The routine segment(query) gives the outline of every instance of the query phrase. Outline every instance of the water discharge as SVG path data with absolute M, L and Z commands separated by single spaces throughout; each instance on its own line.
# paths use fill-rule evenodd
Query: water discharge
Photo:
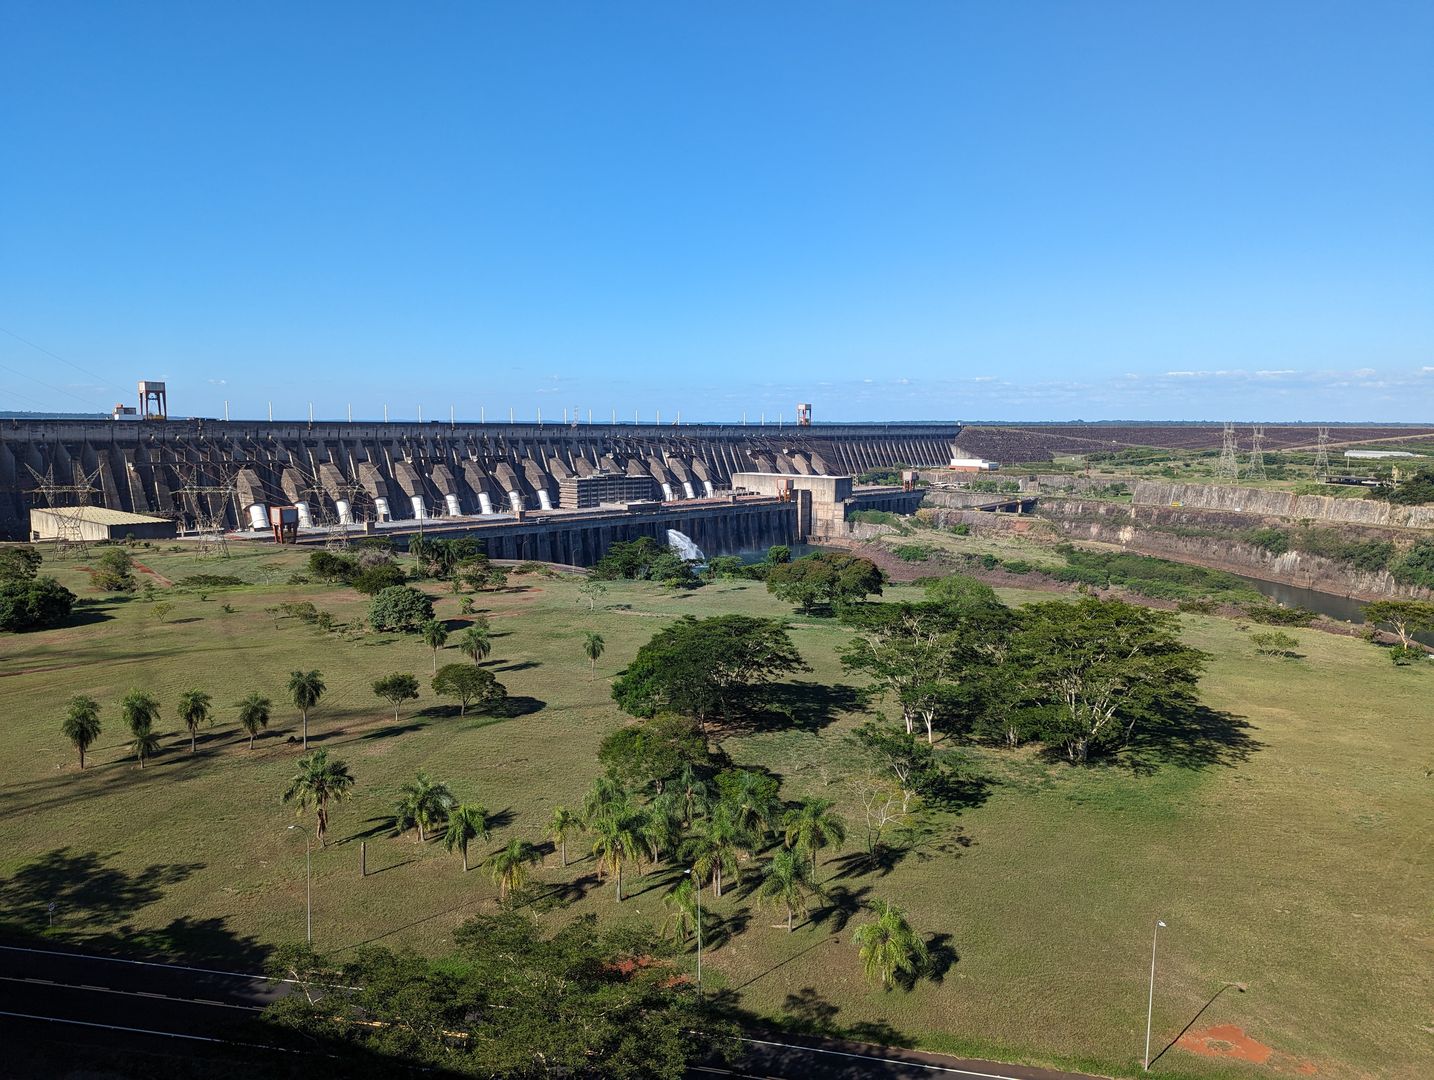
M 700 547 L 685 534 L 675 529 L 667 529 L 667 543 L 684 561 L 695 562 L 705 562 L 706 558 Z

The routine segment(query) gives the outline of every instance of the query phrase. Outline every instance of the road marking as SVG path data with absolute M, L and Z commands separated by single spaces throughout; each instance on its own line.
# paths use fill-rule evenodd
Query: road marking
M 1005 1074 L 956 1068 L 903 1059 L 881 1057 L 874 1055 L 807 1046 L 736 1036 L 736 1041 L 770 1047 L 816 1053 L 867 1061 L 925 1069 L 929 1071 L 948 1074 L 981 1078 L 985 1080 L 1022 1080 Z
M 65 984 L 49 980 L 0 976 L 0 981 L 21 982 L 33 984 L 37 983 L 61 989 L 78 989 L 88 991 L 141 997 L 183 1003 L 188 1003 L 258 1012 L 263 1011 L 263 1006 L 258 1006 L 201 999 L 191 999 L 171 996 L 153 992 L 134 991 L 103 987 L 86 984 Z
M 178 1033 L 116 1025 L 0 1010 L 0 1017 L 6 1017 L 63 1024 L 123 1032 L 242 1047 L 262 1049 L 278 1052 L 296 1054 L 304 1052 L 265 1044 L 232 1041 L 213 1037 Z
M 45 955 L 58 956 L 72 959 L 89 960 L 160 968 L 265 981 L 273 981 L 268 976 L 156 962 L 128 959 L 69 951 L 41 949 L 0 945 L 0 950 Z

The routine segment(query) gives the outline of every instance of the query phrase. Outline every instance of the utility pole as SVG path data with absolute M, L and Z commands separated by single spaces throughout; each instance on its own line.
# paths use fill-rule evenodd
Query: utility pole
M 1263 450 L 1264 430 L 1263 425 L 1257 425 L 1252 428 L 1252 437 L 1249 466 L 1247 475 L 1251 478 L 1265 479 L 1266 475 L 1264 464 L 1264 454 Z
M 1153 1011 L 1153 994 L 1156 965 L 1156 948 L 1158 940 L 1158 930 L 1167 926 L 1163 921 L 1157 920 L 1152 941 L 1152 954 L 1148 1001 L 1147 1028 L 1143 1066 L 1143 1071 L 1149 1072 L 1151 1034 Z
M 1233 423 L 1226 422 L 1223 429 L 1222 448 L 1217 473 L 1220 478 L 1234 481 L 1238 479 L 1239 468 L 1238 463 L 1238 445 Z
M 1317 480 L 1327 483 L 1330 478 L 1330 468 L 1328 451 L 1329 431 L 1328 427 L 1319 427 L 1318 432 L 1318 441 L 1315 458 L 1315 476 Z

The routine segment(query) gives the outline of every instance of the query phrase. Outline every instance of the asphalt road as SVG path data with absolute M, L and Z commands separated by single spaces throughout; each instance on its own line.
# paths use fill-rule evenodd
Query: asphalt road
M 0 945 L 0 1046 L 47 1047 L 57 1056 L 66 1048 L 120 1048 L 175 1057 L 203 1051 L 261 1053 L 274 1045 L 273 1034 L 254 1023 L 258 1013 L 288 990 L 260 975 L 191 966 L 109 958 L 58 950 Z M 976 1061 L 828 1040 L 784 1036 L 744 1038 L 741 1059 L 730 1067 L 693 1067 L 690 1080 L 717 1080 L 722 1077 L 768 1080 L 909 1080 L 948 1077 L 952 1080 L 1088 1080 L 1078 1074 Z M 14 1059 L 0 1052 L 0 1076 L 27 1076 L 47 1051 L 41 1049 L 35 1057 Z

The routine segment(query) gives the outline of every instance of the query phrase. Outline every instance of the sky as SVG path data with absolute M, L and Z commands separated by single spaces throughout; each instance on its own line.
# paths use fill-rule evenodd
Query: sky
M 820 420 L 1159 419 L 1434 421 L 1434 3 L 1355 0 L 800 3 L 720 2 L 131 3 L 5 0 L 0 26 L 0 409 L 96 411 L 133 399 L 138 378 L 167 380 L 171 415 L 281 417 L 430 419 L 603 418 L 772 421 L 806 400 Z

